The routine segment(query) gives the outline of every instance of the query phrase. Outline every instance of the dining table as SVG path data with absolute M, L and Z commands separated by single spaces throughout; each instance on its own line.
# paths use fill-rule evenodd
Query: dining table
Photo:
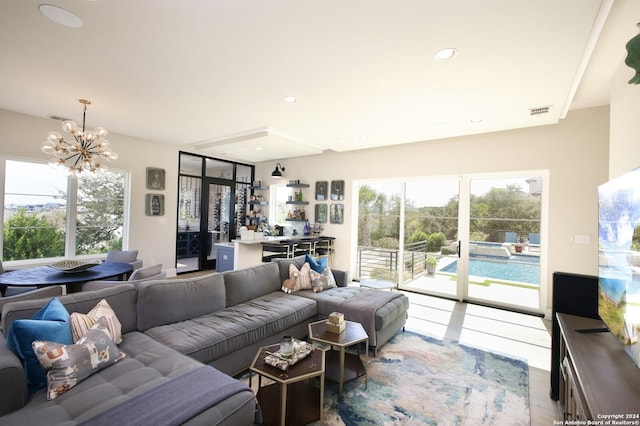
M 90 281 L 111 279 L 126 280 L 127 275 L 133 270 L 133 266 L 128 263 L 112 262 L 103 262 L 82 271 L 63 271 L 50 266 L 46 266 L 13 270 L 0 274 L 0 286 L 35 287 L 43 287 L 57 285 L 65 285 L 67 294 L 79 291 L 83 283 Z

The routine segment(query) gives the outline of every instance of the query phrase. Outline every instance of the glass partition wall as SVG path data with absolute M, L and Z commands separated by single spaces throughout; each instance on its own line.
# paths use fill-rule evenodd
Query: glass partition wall
M 246 199 L 254 176 L 254 166 L 222 160 L 181 152 L 179 157 L 178 212 L 176 247 L 176 273 L 182 273 L 203 270 L 212 270 L 216 268 L 216 244 L 230 243 L 240 232 L 240 227 L 245 226 L 247 213 Z

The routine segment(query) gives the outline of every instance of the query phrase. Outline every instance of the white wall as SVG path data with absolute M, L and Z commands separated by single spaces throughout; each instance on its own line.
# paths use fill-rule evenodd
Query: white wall
M 174 268 L 175 262 L 176 209 L 178 150 L 176 146 L 161 144 L 110 133 L 107 138 L 115 152 L 119 154 L 119 160 L 109 165 L 112 169 L 125 170 L 131 173 L 131 204 L 129 248 L 139 249 L 139 257 L 143 259 L 145 266 L 161 262 L 165 269 Z M 36 117 L 0 109 L 0 155 L 9 158 L 40 159 L 49 160 L 51 156 L 43 153 L 39 148 L 50 130 L 61 131 L 61 125 L 59 121 Z M 144 202 L 146 193 L 145 174 L 147 167 L 157 167 L 166 169 L 166 182 L 164 191 L 153 191 L 165 195 L 165 215 L 161 217 L 146 217 Z
M 544 169 L 549 171 L 549 196 L 548 243 L 546 247 L 548 255 L 548 273 L 541 284 L 550 283 L 554 271 L 588 274 L 597 274 L 597 186 L 608 179 L 609 108 L 601 107 L 574 111 L 557 125 L 539 127 L 360 151 L 340 153 L 330 152 L 321 155 L 279 160 L 287 168 L 282 180 L 299 179 L 311 185 L 310 192 L 317 180 L 344 179 L 346 188 L 345 211 L 345 225 L 325 225 L 325 234 L 337 237 L 337 267 L 347 270 L 352 262 L 351 229 L 353 210 L 351 203 L 354 197 L 352 185 L 354 180 L 468 174 Z M 257 178 L 267 183 L 279 183 L 270 177 L 276 161 L 259 163 L 256 168 Z M 591 244 L 584 245 L 573 244 L 572 237 L 577 234 L 591 235 Z M 547 308 L 551 308 L 551 292 L 547 291 Z M 313 201 L 308 211 L 313 212 Z
M 640 118 L 638 114 L 640 110 L 640 85 L 629 85 L 628 80 L 636 73 L 622 61 L 617 68 L 611 80 L 611 134 L 609 168 L 610 179 L 640 166 Z

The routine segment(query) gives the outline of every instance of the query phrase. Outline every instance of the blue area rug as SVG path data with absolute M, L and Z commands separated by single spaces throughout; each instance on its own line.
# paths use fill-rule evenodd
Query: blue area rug
M 410 332 L 401 332 L 379 350 L 376 358 L 370 358 L 367 389 L 364 376 L 345 384 L 344 401 L 337 401 L 337 385 L 327 382 L 325 389 L 324 419 L 315 425 L 530 425 L 528 366 L 526 362 L 446 341 L 442 341 Z

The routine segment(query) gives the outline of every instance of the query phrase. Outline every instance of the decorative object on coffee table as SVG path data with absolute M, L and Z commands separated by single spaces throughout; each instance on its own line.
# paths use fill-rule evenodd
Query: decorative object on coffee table
M 287 371 L 289 368 L 308 356 L 314 350 L 313 346 L 307 343 L 296 339 L 292 339 L 291 336 L 283 336 L 278 352 L 266 352 L 265 362 L 283 371 Z
M 290 366 L 286 372 L 266 363 L 265 360 L 269 353 L 274 353 L 279 350 L 279 344 L 263 347 L 259 349 L 250 367 L 250 371 L 258 374 L 258 390 L 256 395 L 261 408 L 265 424 L 308 424 L 322 419 L 324 400 L 325 359 L 325 352 L 320 350 L 311 351 L 309 355 L 295 364 Z M 308 383 L 308 379 L 319 377 L 319 388 L 315 387 Z M 262 387 L 262 376 L 271 379 L 274 383 Z
M 345 325 L 345 331 L 338 334 L 327 331 L 327 320 L 309 323 L 309 337 L 312 342 L 328 345 L 339 349 L 337 351 L 331 350 L 327 350 L 327 365 L 326 376 L 328 380 L 338 383 L 339 387 L 338 398 L 343 401 L 344 397 L 343 392 L 344 383 L 365 375 L 365 389 L 367 385 L 366 375 L 367 377 L 368 351 L 368 347 L 369 337 L 360 323 L 349 321 L 344 321 Z M 360 357 L 360 343 L 364 342 L 364 346 L 365 362 L 363 363 Z M 345 351 L 347 348 L 354 346 L 357 348 L 357 354 Z
M 343 314 L 338 312 L 334 312 L 330 314 L 326 324 L 326 331 L 332 333 L 339 334 L 345 331 L 346 325 Z

